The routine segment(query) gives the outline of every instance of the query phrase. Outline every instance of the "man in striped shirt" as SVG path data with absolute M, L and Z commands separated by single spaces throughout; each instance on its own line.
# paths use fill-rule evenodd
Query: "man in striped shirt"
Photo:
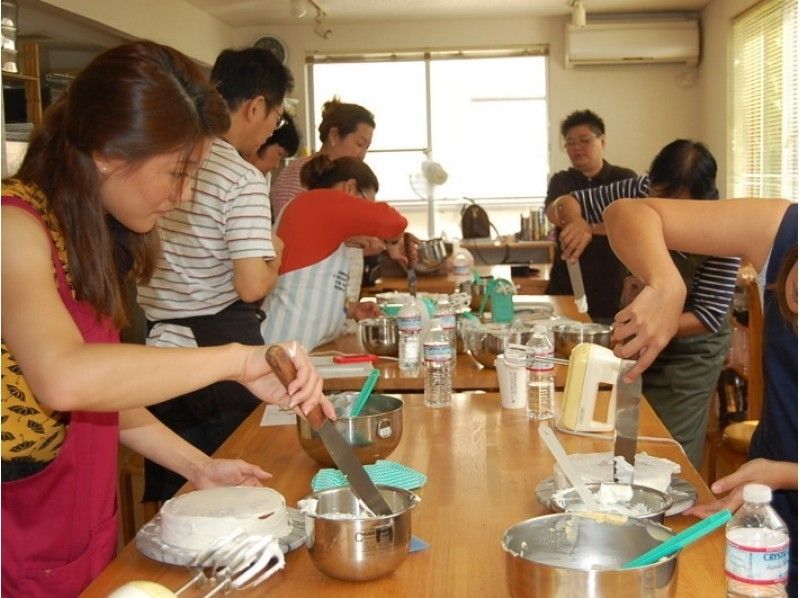
M 277 280 L 282 244 L 273 236 L 267 184 L 261 172 L 241 156 L 254 153 L 282 122 L 284 96 L 293 88 L 293 76 L 268 50 L 248 48 L 240 50 L 224 50 L 215 62 L 210 78 L 228 104 L 232 124 L 225 134 L 213 142 L 208 159 L 199 170 L 192 200 L 165 215 L 159 223 L 163 251 L 149 285 L 138 287 L 138 300 L 149 322 L 148 346 L 214 346 L 234 342 L 250 345 L 262 344 L 260 300 L 271 290 Z M 260 402 L 242 386 L 224 381 L 149 408 L 162 422 L 206 453 L 212 453 Z M 185 481 L 157 465 L 146 462 L 144 500 L 166 500 Z
M 728 314 L 740 263 L 739 258 L 691 255 L 673 252 L 672 256 L 689 289 L 679 329 L 675 337 L 643 375 L 643 393 L 672 435 L 682 446 L 695 467 L 700 468 L 708 415 L 708 402 L 721 370 L 729 341 Z M 665 146 L 655 158 L 647 175 L 615 182 L 598 188 L 582 190 L 559 198 L 547 208 L 551 220 L 558 218 L 557 204 L 561 204 L 565 222 L 560 239 L 565 259 L 576 259 L 591 236 L 591 223 L 603 223 L 603 209 L 619 198 L 666 197 L 717 199 L 715 159 L 704 144 L 680 139 Z

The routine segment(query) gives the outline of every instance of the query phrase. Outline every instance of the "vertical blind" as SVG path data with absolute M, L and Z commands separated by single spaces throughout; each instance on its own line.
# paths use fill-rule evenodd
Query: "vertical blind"
M 735 19 L 733 26 L 733 73 L 730 92 L 733 122 L 731 188 L 733 197 L 783 197 L 797 201 L 800 194 L 798 183 L 798 47 L 797 0 L 766 0 L 758 4 Z

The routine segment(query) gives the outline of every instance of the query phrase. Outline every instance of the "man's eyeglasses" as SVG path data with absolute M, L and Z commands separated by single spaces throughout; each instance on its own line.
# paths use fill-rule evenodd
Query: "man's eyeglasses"
M 597 134 L 589 136 L 580 137 L 576 139 L 567 139 L 564 144 L 563 148 L 568 149 L 579 147 L 585 147 L 592 143 L 592 141 L 598 138 Z
M 280 112 L 276 109 L 272 109 L 276 111 L 277 118 L 275 127 L 275 131 L 281 127 L 287 122 L 285 117 L 283 116 L 282 112 Z

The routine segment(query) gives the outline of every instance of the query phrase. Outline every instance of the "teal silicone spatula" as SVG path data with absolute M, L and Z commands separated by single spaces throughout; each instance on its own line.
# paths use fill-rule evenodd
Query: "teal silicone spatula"
M 715 530 L 731 519 L 732 515 L 731 511 L 724 509 L 707 518 L 702 520 L 637 557 L 626 563 L 621 567 L 625 569 L 639 567 L 652 564 L 701 538 Z
M 355 417 L 359 416 L 374 388 L 381 371 L 374 367 L 365 380 L 360 391 L 357 399 L 351 411 L 350 417 Z

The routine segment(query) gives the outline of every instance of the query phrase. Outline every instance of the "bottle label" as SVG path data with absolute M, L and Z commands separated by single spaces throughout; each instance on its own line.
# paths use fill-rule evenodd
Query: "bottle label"
M 454 314 L 440 314 L 436 316 L 440 323 L 441 327 L 445 330 L 456 329 L 456 318 Z
M 469 264 L 453 264 L 453 274 L 457 276 L 467 276 L 471 274 L 471 270 Z
M 420 332 L 422 328 L 422 319 L 420 315 L 414 315 L 410 316 L 399 316 L 396 318 L 398 329 L 399 331 L 408 332 Z
M 774 530 L 768 530 L 753 528 L 736 528 L 728 531 L 726 538 L 727 546 L 725 568 L 726 576 L 737 581 L 757 585 L 767 585 L 784 583 L 788 580 L 789 550 L 790 544 L 785 534 Z
M 449 343 L 423 343 L 423 350 L 425 361 L 442 362 L 449 362 L 452 357 L 451 347 Z
M 533 372 L 542 373 L 552 372 L 554 369 L 554 364 L 549 361 L 545 361 L 538 359 L 540 357 L 549 358 L 553 358 L 553 351 L 548 347 L 534 347 L 529 350 L 529 358 L 528 369 Z

